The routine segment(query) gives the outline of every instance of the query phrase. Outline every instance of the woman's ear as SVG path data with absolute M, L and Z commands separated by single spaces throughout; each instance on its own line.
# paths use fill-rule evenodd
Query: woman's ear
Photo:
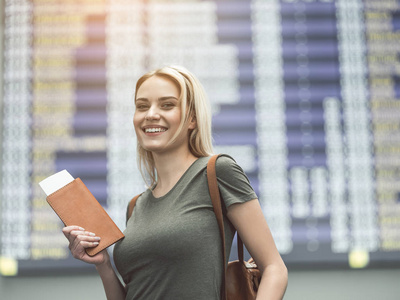
M 196 128 L 197 127 L 197 123 L 196 118 L 195 116 L 192 116 L 191 120 L 190 120 L 188 129 L 191 129 L 192 130 Z

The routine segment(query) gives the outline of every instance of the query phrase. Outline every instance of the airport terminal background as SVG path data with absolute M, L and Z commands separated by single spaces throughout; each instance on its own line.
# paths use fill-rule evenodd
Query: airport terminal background
M 216 152 L 230 153 L 244 169 L 256 191 L 280 252 L 290 271 L 287 299 L 348 299 L 396 299 L 400 292 L 396 279 L 400 274 L 400 77 L 400 1 L 386 0 L 218 0 L 214 1 L 176 0 L 4 0 L 1 9 L 1 139 L 0 274 L 0 296 L 23 298 L 37 294 L 39 299 L 53 299 L 39 294 L 52 283 L 51 291 L 67 293 L 69 285 L 77 286 L 84 299 L 94 294 L 104 297 L 99 279 L 94 276 L 93 268 L 73 259 L 61 230 L 63 225 L 47 203 L 37 182 L 65 168 L 75 177 L 80 177 L 123 231 L 126 206 L 131 197 L 146 188 L 136 167 L 135 138 L 132 122 L 134 85 L 137 78 L 147 70 L 167 64 L 184 65 L 200 78 L 210 98 L 213 114 L 213 129 Z

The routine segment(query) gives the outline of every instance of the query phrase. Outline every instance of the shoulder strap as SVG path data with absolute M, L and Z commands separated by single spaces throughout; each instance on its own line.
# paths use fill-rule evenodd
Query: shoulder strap
M 128 206 L 127 215 L 126 220 L 128 220 L 131 216 L 135 205 L 137 200 L 142 194 L 142 193 L 138 195 L 137 195 L 131 199 L 131 200 Z
M 210 159 L 207 165 L 207 177 L 209 190 L 214 210 L 217 220 L 219 228 L 223 246 L 223 253 L 224 273 L 223 290 L 224 292 L 223 299 L 226 299 L 226 254 L 225 235 L 223 217 L 221 200 L 218 185 L 216 171 L 216 160 L 221 155 L 213 155 Z M 238 257 L 239 261 L 243 262 L 243 245 L 242 241 L 237 234 L 237 243 Z

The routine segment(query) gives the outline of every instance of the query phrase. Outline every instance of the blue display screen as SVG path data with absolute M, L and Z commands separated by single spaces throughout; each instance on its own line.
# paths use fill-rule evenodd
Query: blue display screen
M 246 172 L 258 196 L 278 249 L 288 267 L 327 267 L 335 266 L 358 268 L 393 265 L 400 262 L 400 139 L 399 30 L 400 26 L 399 1 L 349 0 L 310 0 L 126 1 L 121 0 L 20 1 L 5 0 L 3 5 L 2 52 L 1 220 L 0 274 L 11 276 L 38 271 L 83 270 L 86 266 L 70 257 L 67 242 L 61 231 L 63 225 L 47 203 L 37 182 L 63 169 L 82 179 L 120 228 L 124 230 L 126 206 L 131 198 L 146 188 L 136 164 L 136 140 L 132 122 L 135 81 L 146 71 L 170 64 L 184 65 L 200 79 L 209 97 L 213 114 L 213 135 L 216 153 L 229 153 Z

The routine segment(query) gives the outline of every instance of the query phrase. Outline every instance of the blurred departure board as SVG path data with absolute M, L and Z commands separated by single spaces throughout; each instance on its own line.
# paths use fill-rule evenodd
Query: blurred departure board
M 85 269 L 86 265 L 72 258 L 61 230 L 63 225 L 47 203 L 38 182 L 55 172 L 66 169 L 75 177 L 81 178 L 120 228 L 124 230 L 126 206 L 131 198 L 144 190 L 145 186 L 136 165 L 136 141 L 132 121 L 134 110 L 134 85 L 139 76 L 148 70 L 171 64 L 183 65 L 199 77 L 209 96 L 212 108 L 215 151 L 231 154 L 244 169 L 257 193 L 279 250 L 288 267 L 339 266 L 357 268 L 399 264 L 400 260 L 400 29 L 400 0 L 229 0 L 205 1 L 183 0 L 4 0 L 2 6 L 2 26 L 1 209 L 0 273 L 9 276 L 41 270 L 62 272 Z

